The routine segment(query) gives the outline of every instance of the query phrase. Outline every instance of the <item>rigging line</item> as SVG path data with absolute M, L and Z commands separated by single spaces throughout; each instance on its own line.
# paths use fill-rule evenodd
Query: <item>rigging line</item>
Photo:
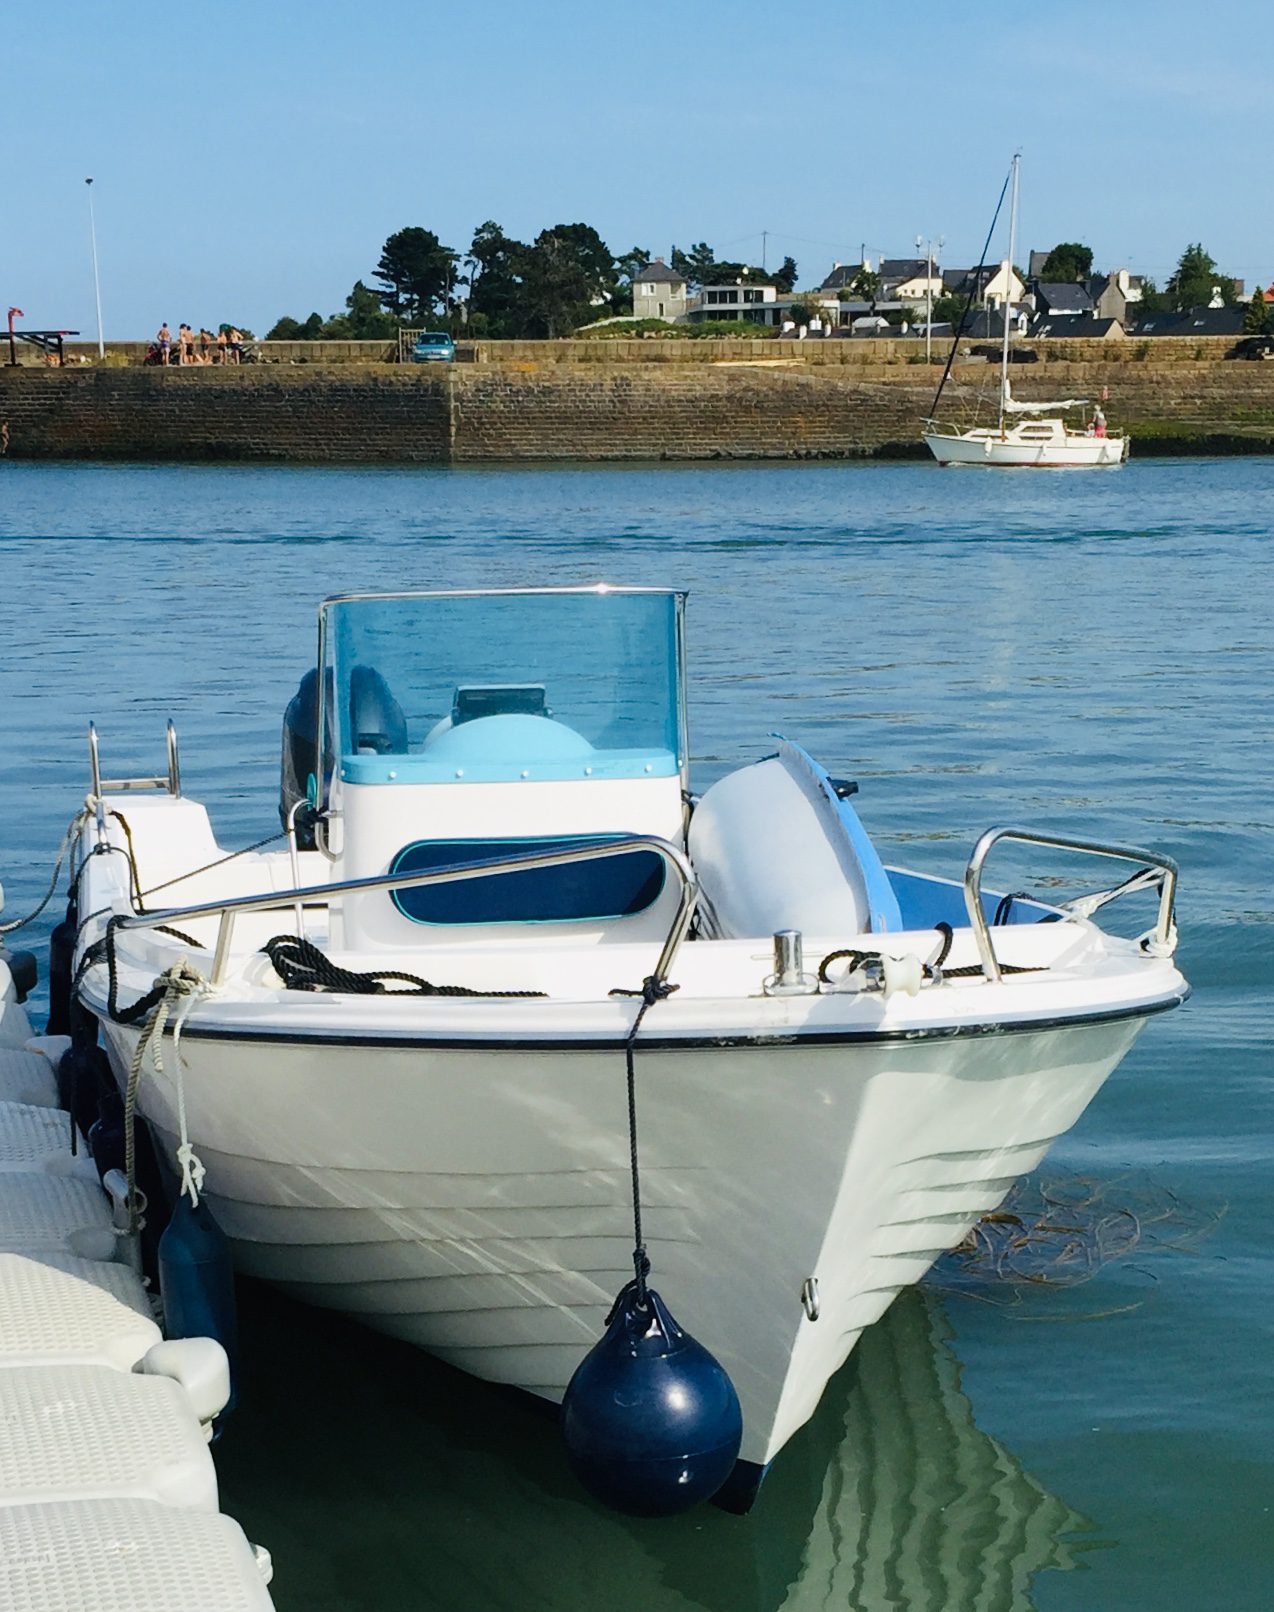
M 980 283 L 980 276 L 986 265 L 986 259 L 1013 171 L 1011 166 L 1005 178 L 1000 195 L 982 251 L 981 258 L 973 274 L 972 281 L 965 305 L 955 329 L 944 371 L 931 406 L 929 418 L 936 416 L 938 405 L 952 368 L 957 347 Z M 1013 272 L 1010 262 L 1009 275 Z

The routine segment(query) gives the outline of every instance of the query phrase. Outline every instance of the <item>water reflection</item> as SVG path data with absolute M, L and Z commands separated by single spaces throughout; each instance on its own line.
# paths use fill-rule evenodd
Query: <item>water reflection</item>
M 787 1447 L 750 1518 L 732 1518 L 709 1507 L 671 1522 L 639 1522 L 613 1517 L 586 1499 L 567 1471 L 553 1423 L 530 1404 L 455 1373 L 417 1351 L 245 1283 L 243 1407 L 218 1451 L 223 1503 L 276 1557 L 275 1599 L 280 1612 L 427 1607 L 708 1609 L 712 1612 L 887 1612 L 1030 1612 L 1032 1578 L 1044 1569 L 1074 1567 L 1071 1537 L 1088 1529 L 1087 1521 L 1025 1473 L 1011 1453 L 977 1428 L 939 1300 L 910 1291 L 863 1338 L 849 1368 L 832 1382 L 816 1417 Z

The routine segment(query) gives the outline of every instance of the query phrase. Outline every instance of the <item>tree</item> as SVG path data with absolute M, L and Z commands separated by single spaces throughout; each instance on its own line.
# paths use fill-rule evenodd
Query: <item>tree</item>
M 670 265 L 687 280 L 688 287 L 692 290 L 698 290 L 707 284 L 716 283 L 719 271 L 713 251 L 706 242 L 698 242 L 687 253 L 673 247 Z
M 1236 288 L 1233 280 L 1218 273 L 1215 261 L 1198 242 L 1186 248 L 1173 275 L 1168 281 L 1165 291 L 1173 307 L 1182 312 L 1210 305 L 1215 290 L 1219 290 L 1222 302 L 1228 306 L 1237 300 Z
M 874 303 L 881 289 L 882 279 L 880 273 L 870 270 L 864 264 L 857 271 L 850 282 L 848 288 L 851 299 L 859 299 Z
M 507 236 L 500 225 L 489 219 L 477 228 L 464 263 L 469 290 L 469 328 L 497 337 L 515 334 L 518 292 L 517 262 L 528 249 L 524 244 Z
M 949 323 L 954 331 L 960 329 L 967 318 L 972 314 L 973 304 L 967 293 L 945 293 L 933 299 L 931 310 L 931 317 L 934 324 Z
M 1270 329 L 1270 311 L 1262 291 L 1259 286 L 1254 291 L 1248 304 L 1243 327 L 1245 333 L 1262 334 Z
M 381 309 L 379 296 L 361 280 L 356 281 L 345 301 L 347 312 L 345 319 L 350 331 L 350 339 L 361 340 L 373 340 L 390 339 L 396 334 L 398 323 L 392 316 Z M 338 322 L 335 317 L 328 325 Z
M 782 265 L 770 277 L 780 292 L 789 296 L 794 290 L 798 271 L 796 260 L 790 256 L 785 256 Z
M 1046 259 L 1039 277 L 1043 282 L 1060 283 L 1079 283 L 1089 279 L 1092 272 L 1093 250 L 1078 242 L 1064 242 L 1055 246 Z
M 736 261 L 715 262 L 710 283 L 717 285 L 731 285 L 739 282 L 750 281 L 759 284 L 773 283 L 773 278 L 767 271 L 756 265 L 751 265 Z
M 268 341 L 278 340 L 285 341 L 293 341 L 304 338 L 302 334 L 302 325 L 295 319 L 289 316 L 283 316 L 275 323 L 267 333 L 264 339 Z
M 1159 290 L 1155 281 L 1148 277 L 1142 279 L 1140 299 L 1132 306 L 1138 319 L 1149 315 L 1160 314 L 1171 311 L 1171 300 L 1165 293 Z
M 386 241 L 374 276 L 385 288 L 377 294 L 381 303 L 392 314 L 411 323 L 419 323 L 439 305 L 449 301 L 458 255 L 443 245 L 433 232 L 420 227 L 408 227 L 393 234 Z
M 570 256 L 589 282 L 589 302 L 611 301 L 619 278 L 614 257 L 594 227 L 579 222 L 567 224 L 556 224 L 537 237 L 537 243 L 550 235 L 559 249 Z
M 518 287 L 515 334 L 555 339 L 585 322 L 593 312 L 592 300 L 597 294 L 596 265 L 590 261 L 591 253 L 581 249 L 579 241 L 550 229 L 540 232 L 532 246 L 522 248 L 515 260 Z

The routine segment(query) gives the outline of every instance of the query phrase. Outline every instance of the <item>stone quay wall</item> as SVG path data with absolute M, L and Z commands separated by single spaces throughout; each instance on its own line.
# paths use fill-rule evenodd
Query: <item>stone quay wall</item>
M 0 425 L 6 425 L 11 459 L 272 460 L 329 462 L 468 463 L 516 461 L 895 457 L 924 454 L 918 435 L 941 370 L 897 361 L 774 359 L 772 343 L 738 343 L 767 353 L 686 361 L 558 361 L 555 345 L 552 363 L 530 353 L 456 366 L 256 365 L 161 370 L 135 367 L 0 368 Z M 1023 399 L 1110 395 L 1105 407 L 1112 427 L 1132 431 L 1135 451 L 1274 451 L 1274 364 L 1157 354 L 1153 360 L 1110 362 L 1106 355 L 1013 366 L 1014 394 Z M 980 399 L 983 421 L 993 412 L 999 369 L 984 362 L 957 364 L 941 413 L 953 421 Z M 822 343 L 830 350 L 868 344 Z

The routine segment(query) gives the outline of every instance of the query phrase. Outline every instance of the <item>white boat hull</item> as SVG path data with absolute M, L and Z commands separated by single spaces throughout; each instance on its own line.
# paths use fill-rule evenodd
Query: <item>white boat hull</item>
M 1115 468 L 1124 462 L 1128 454 L 1128 439 L 1123 435 L 1099 437 L 1061 429 L 1047 436 L 1026 434 L 1033 428 L 1011 427 L 1003 433 L 987 428 L 957 434 L 938 431 L 925 432 L 924 440 L 939 465 L 963 465 L 999 468 Z
M 558 1401 L 576 1365 L 602 1331 L 609 1302 L 631 1272 L 632 1232 L 623 1047 L 465 1047 L 202 1035 L 191 1026 L 182 1037 L 189 1133 L 208 1171 L 206 1191 L 243 1270 L 413 1342 L 476 1375 Z M 742 1459 L 764 1466 L 812 1412 L 827 1380 L 900 1289 L 917 1281 L 1074 1122 L 1138 1033 L 1142 1018 L 1119 1017 L 1085 1025 L 949 1038 L 642 1047 L 637 1062 L 645 1232 L 656 1284 L 675 1314 L 727 1367 L 739 1393 L 745 1426 Z M 177 1142 L 176 1091 L 168 1075 L 147 1074 L 139 1101 L 170 1159 Z M 139 1032 L 105 1024 L 111 1055 L 123 1079 Z M 819 1319 L 806 1317 L 801 1288 L 810 1276 L 818 1282 Z

